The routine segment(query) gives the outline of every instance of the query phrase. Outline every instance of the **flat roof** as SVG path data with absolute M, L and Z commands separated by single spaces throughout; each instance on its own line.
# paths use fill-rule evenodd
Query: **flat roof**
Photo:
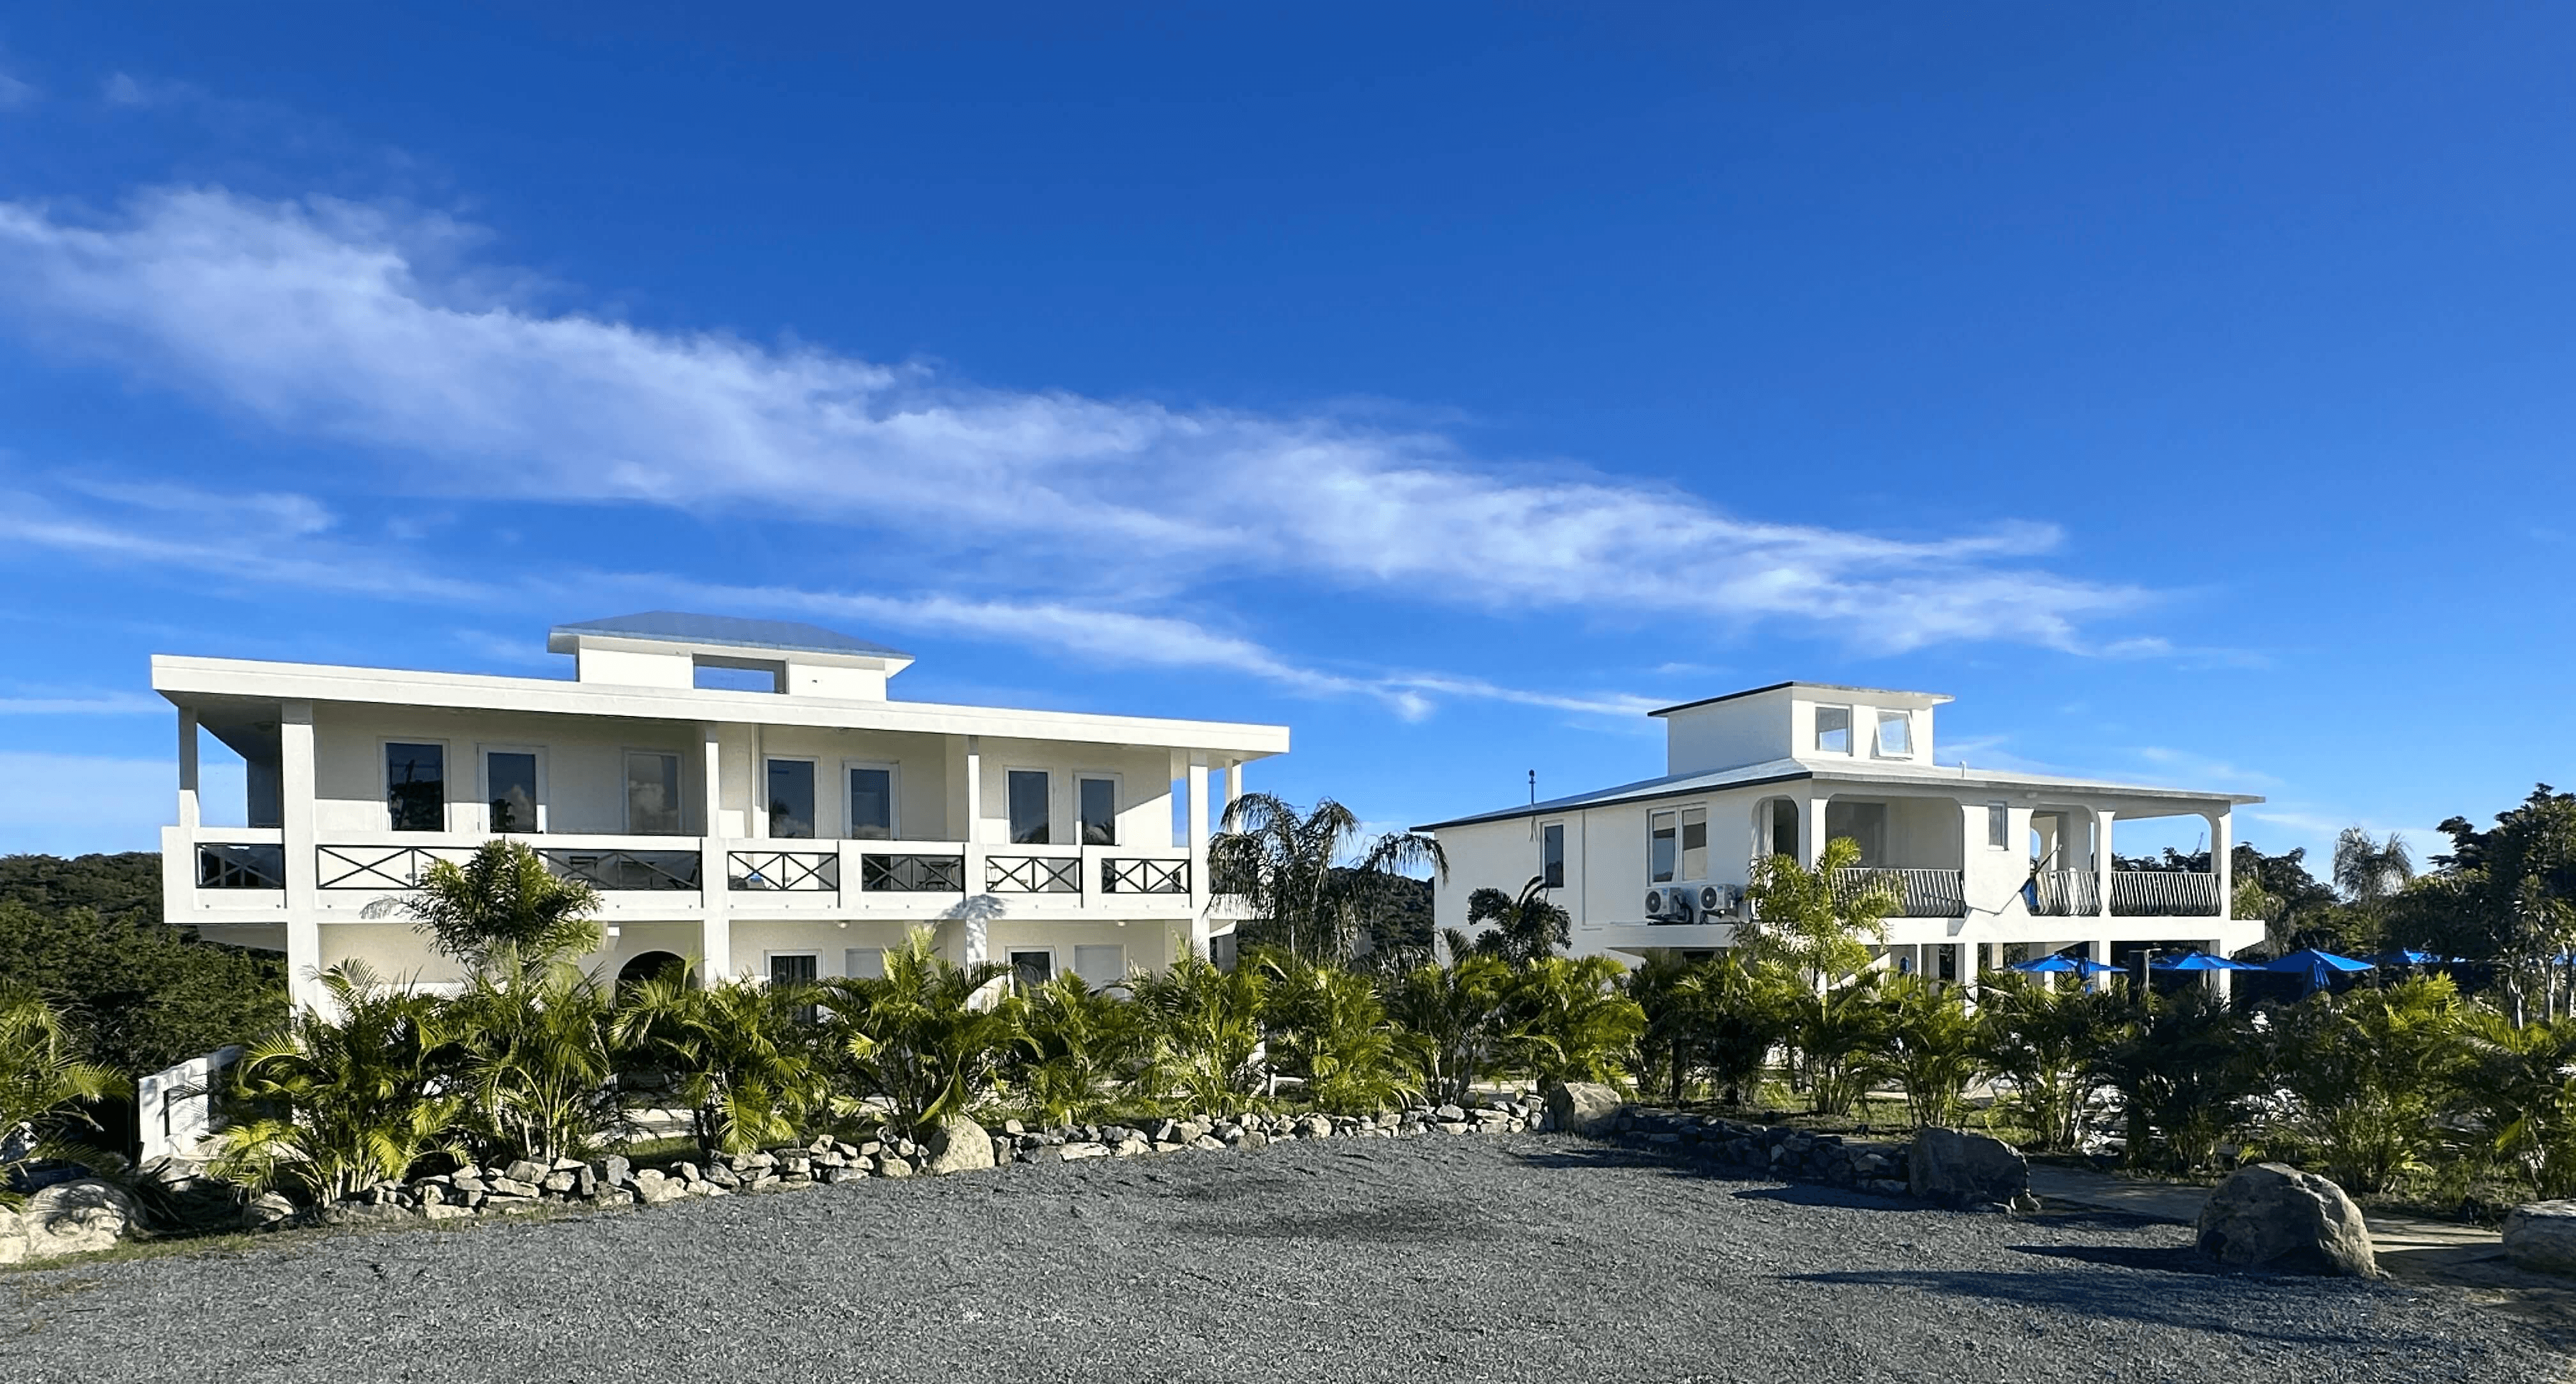
M 549 631 L 548 648 L 554 652 L 571 652 L 575 638 L 585 634 L 671 643 L 910 659 L 910 655 L 891 647 L 802 622 L 669 611 L 651 611 L 555 626 Z
M 1797 680 L 1789 680 L 1664 707 L 1647 713 L 1656 718 L 1677 712 L 1786 689 L 1801 689 L 1902 699 L 1917 706 L 1931 706 L 1950 702 L 1954 698 L 1946 694 Z

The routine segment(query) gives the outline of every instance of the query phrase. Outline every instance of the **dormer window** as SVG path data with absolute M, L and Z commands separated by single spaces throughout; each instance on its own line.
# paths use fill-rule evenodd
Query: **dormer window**
M 1848 754 L 1852 751 L 1852 708 L 1845 706 L 1818 706 L 1815 710 L 1815 747 L 1818 752 Z
M 1881 710 L 1877 718 L 1877 756 L 1893 758 L 1910 758 L 1912 753 L 1910 727 L 1910 716 L 1909 712 Z

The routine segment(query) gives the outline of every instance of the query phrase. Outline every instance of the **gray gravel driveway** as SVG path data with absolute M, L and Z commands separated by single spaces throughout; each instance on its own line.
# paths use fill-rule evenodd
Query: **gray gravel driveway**
M 1307 1141 L 1264 1150 L 1009 1168 L 941 1180 L 883 1181 L 437 1230 L 297 1232 L 237 1253 L 205 1253 L 0 1275 L 0 1380 L 97 1384 L 126 1380 L 398 1381 L 1429 1380 L 1937 1380 L 2514 1381 L 2561 1378 L 2563 1361 L 2523 1328 L 2470 1306 L 2458 1291 L 2216 1274 L 2195 1263 L 2186 1229 L 2109 1214 L 2016 1220 L 1921 1210 L 1815 1188 L 1717 1178 L 1570 1138 L 1518 1137 Z

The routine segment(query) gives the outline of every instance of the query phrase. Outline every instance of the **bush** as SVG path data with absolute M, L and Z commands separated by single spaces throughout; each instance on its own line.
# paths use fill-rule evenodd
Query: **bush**
M 1984 1047 L 1978 1019 L 1969 1012 L 1963 991 L 1914 976 L 1900 976 L 1885 985 L 1890 1056 L 1887 1068 L 1905 1089 L 1912 1119 L 1918 1127 L 1955 1127 L 1962 1122 L 1966 1087 L 1982 1073 Z
M 2465 1063 L 2463 1005 L 2449 977 L 2438 975 L 2355 989 L 2341 996 L 2322 991 L 2274 1014 L 2273 1066 L 2290 1099 L 2280 1124 L 2292 1142 L 2313 1151 L 2329 1177 L 2353 1192 L 2384 1192 L 2404 1174 L 2422 1170 L 2440 1146 L 2442 1116 L 2457 1097 L 2457 1077 Z
M 1093 990 L 1077 975 L 1065 973 L 1015 999 L 1019 1046 L 1007 1073 L 1046 1125 L 1093 1122 L 1107 1115 L 1121 1100 L 1132 1102 L 1149 1097 L 1152 1036 L 1138 1005 Z
M 438 998 L 387 985 L 362 963 L 350 962 L 321 972 L 319 981 L 333 1016 L 300 1009 L 282 1034 L 247 1047 L 234 1072 L 230 1126 L 222 1131 L 211 1170 L 219 1178 L 262 1192 L 292 1187 L 316 1202 L 343 1198 L 378 1182 L 404 1178 L 415 1164 L 435 1151 L 467 1156 L 454 1131 L 467 1100 L 448 1077 L 448 1035 Z
M 1609 957 L 1545 957 L 1511 973 L 1499 996 L 1500 1052 L 1507 1069 L 1543 1087 L 1568 1082 L 1601 1082 L 1627 1088 L 1631 1083 L 1627 1059 L 1648 1025 L 1644 1010 L 1622 987 L 1626 969 Z
M 31 988 L 0 990 L 0 1199 L 11 1196 L 16 1173 L 23 1164 L 41 1159 L 62 1159 L 104 1170 L 119 1162 L 88 1146 L 79 1135 L 98 1128 L 87 1107 L 128 1090 L 123 1078 L 101 1066 L 79 1060 L 64 1018 Z M 34 1139 L 22 1142 L 13 1137 L 21 1129 L 33 1131 Z
M 2576 1018 L 2516 1027 L 2501 1013 L 2482 1009 L 2471 1013 L 2465 1026 L 2467 1061 L 2460 1073 L 2462 1096 L 2486 1155 L 2502 1163 L 2541 1200 L 2576 1196 Z
M 1190 953 L 1159 975 L 1140 977 L 1133 989 L 1153 1034 L 1155 1083 L 1196 1110 L 1228 1115 L 1246 1113 L 1266 1095 L 1262 1066 L 1263 1037 L 1261 1023 L 1266 989 L 1261 971 L 1252 965 L 1221 971 L 1203 956 Z
M 2129 1001 L 2111 991 L 2053 987 L 2044 981 L 2017 976 L 1999 976 L 1989 981 L 1981 998 L 1979 1017 L 1980 1055 L 1987 1068 L 2010 1089 L 2006 1099 L 2024 1124 L 2033 1130 L 2042 1149 L 2070 1149 L 2078 1141 L 2081 1112 L 2104 1083 L 2101 1062 L 2110 1049 L 2128 1036 L 2134 1011 Z
M 1791 1004 L 1788 1031 L 1808 1086 L 1812 1110 L 1821 1116 L 1847 1117 L 1870 1087 L 1887 1074 L 1894 1042 L 1891 1011 L 1877 993 L 1885 971 L 1868 970 L 1820 995 L 1802 994 Z
M 829 1087 L 820 1051 L 822 1031 L 805 1016 L 816 997 L 804 987 L 739 978 L 700 989 L 690 970 L 644 980 L 627 994 L 612 1028 L 627 1071 L 641 1084 L 664 1085 L 691 1111 L 694 1138 L 704 1153 L 745 1153 L 800 1134 L 806 1121 L 828 1107 Z
M 1500 1062 L 1502 1002 L 1513 975 L 1507 964 L 1491 955 L 1466 954 L 1445 965 L 1428 962 L 1380 982 L 1386 1011 L 1399 1027 L 1398 1046 L 1418 1077 L 1426 1097 L 1437 1102 L 1458 1102 Z
M 461 1118 L 468 1137 L 486 1160 L 525 1157 L 544 1163 L 591 1154 L 624 1123 L 610 1041 L 614 1013 L 610 995 L 592 978 L 571 965 L 559 962 L 535 970 L 476 974 L 462 994 L 442 1007 L 439 1024 L 454 1037 L 454 1072 L 467 1099 Z
M 883 978 L 834 980 L 824 988 L 834 1046 L 862 1092 L 888 1102 L 891 1124 L 908 1132 L 927 1130 L 987 1096 L 997 1086 L 1002 1062 L 1018 1041 L 1018 1006 L 1008 1003 L 998 987 L 1010 973 L 1009 966 L 991 962 L 960 966 L 937 954 L 929 930 L 919 929 L 886 956 Z
M 1276 1070 L 1300 1080 L 1306 1104 L 1332 1113 L 1355 1114 L 1379 1111 L 1420 1092 L 1398 1050 L 1398 1032 L 1369 979 L 1328 963 L 1318 963 L 1286 951 L 1265 950 L 1246 960 L 1265 972 L 1268 1055 Z
M 2128 1117 L 2126 1158 L 2132 1166 L 2190 1172 L 2210 1164 L 2220 1142 L 2245 1127 L 2255 1094 L 2265 1087 L 2251 1020 L 2228 1009 L 2207 991 L 2195 986 L 2174 996 L 2153 999 L 2134 1030 L 2102 1054 L 2100 1076 L 2122 1094 Z

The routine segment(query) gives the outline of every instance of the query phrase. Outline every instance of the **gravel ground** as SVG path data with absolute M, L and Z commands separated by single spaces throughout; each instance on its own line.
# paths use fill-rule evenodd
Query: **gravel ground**
M 1265 1150 L 1025 1167 L 934 1181 L 876 1182 L 436 1230 L 301 1232 L 244 1252 L 178 1255 L 0 1276 L 0 1379 L 94 1384 L 123 1380 L 522 1381 L 1115 1379 L 1314 1380 L 1941 1380 L 2514 1381 L 2562 1378 L 2566 1362 L 2537 1337 L 2448 1290 L 2217 1274 L 2196 1265 L 2185 1228 L 2108 1214 L 2009 1219 L 1914 1209 L 1816 1188 L 1716 1178 L 1575 1140 L 1535 1137 L 1304 1142 Z

